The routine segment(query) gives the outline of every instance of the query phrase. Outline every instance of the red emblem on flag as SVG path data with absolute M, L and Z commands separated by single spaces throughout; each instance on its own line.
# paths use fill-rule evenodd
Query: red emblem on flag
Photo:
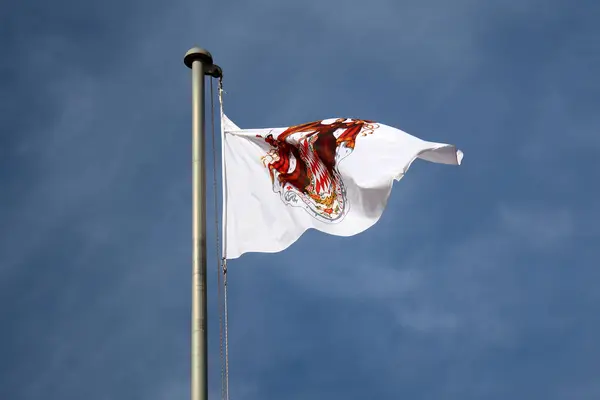
M 338 168 L 339 162 L 353 152 L 358 135 L 365 136 L 376 130 L 379 126 L 370 120 L 343 119 L 323 120 L 290 127 L 275 137 L 271 133 L 263 139 L 272 146 L 270 150 L 262 159 L 264 165 L 268 168 L 275 192 L 279 193 L 285 204 L 302 207 L 319 220 L 325 222 L 338 222 L 347 214 L 349 207 L 346 196 L 346 189 Z

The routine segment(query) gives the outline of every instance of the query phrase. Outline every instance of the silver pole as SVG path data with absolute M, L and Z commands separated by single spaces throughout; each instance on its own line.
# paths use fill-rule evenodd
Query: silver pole
M 206 206 L 205 195 L 206 191 L 205 162 L 205 140 L 204 129 L 205 123 L 204 100 L 204 75 L 215 75 L 216 68 L 220 74 L 220 68 L 214 65 L 211 54 L 207 51 L 198 47 L 194 47 L 187 52 L 184 58 L 185 65 L 192 69 L 192 93 L 193 101 L 192 113 L 193 119 L 192 134 L 193 202 L 193 269 L 192 292 L 192 332 L 191 387 L 191 400 L 208 400 L 207 341 L 207 327 L 206 238 Z

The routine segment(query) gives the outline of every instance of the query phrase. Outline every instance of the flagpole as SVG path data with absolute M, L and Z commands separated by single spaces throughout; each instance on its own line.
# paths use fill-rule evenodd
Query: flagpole
M 193 262 L 192 295 L 191 392 L 191 400 L 208 400 L 207 314 L 206 245 L 206 199 L 205 146 L 205 114 L 204 105 L 205 91 L 204 78 L 206 74 L 215 77 L 221 77 L 221 69 L 213 63 L 212 55 L 206 50 L 194 46 L 185 54 L 184 64 L 192 70 L 192 135 L 193 203 Z

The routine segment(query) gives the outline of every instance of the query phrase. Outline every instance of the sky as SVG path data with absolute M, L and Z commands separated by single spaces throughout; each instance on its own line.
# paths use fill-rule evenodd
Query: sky
M 183 54 L 195 44 L 207 48 L 224 71 L 225 112 L 241 128 L 279 127 L 341 115 L 369 119 L 399 128 L 426 140 L 456 144 L 466 155 L 460 168 L 416 161 L 404 179 L 395 185 L 383 218 L 365 233 L 345 239 L 309 231 L 289 249 L 277 254 L 248 254 L 229 263 L 229 323 L 230 391 L 231 399 L 390 399 L 501 400 L 512 399 L 600 399 L 599 241 L 600 101 L 600 3 L 589 0 L 466 0 L 276 1 L 105 0 L 101 2 L 20 0 L 0 4 L 0 363 L 0 400 L 172 400 L 189 398 L 191 262 L 191 74 L 183 64 Z M 219 399 L 220 385 L 214 219 L 215 205 L 208 203 L 210 395 Z M 212 159 L 208 158 L 208 199 L 214 198 Z

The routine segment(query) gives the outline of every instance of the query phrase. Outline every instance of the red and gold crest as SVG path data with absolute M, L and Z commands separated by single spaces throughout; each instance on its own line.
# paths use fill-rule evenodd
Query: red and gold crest
M 324 222 L 339 222 L 349 211 L 344 183 L 338 169 L 339 163 L 353 151 L 359 135 L 366 136 L 379 127 L 372 121 L 352 119 L 335 119 L 318 121 L 295 126 L 288 128 L 276 137 L 270 134 L 263 138 L 272 148 L 262 159 L 264 165 L 268 168 L 275 192 L 280 194 L 283 201 L 288 205 L 302 207 L 317 219 Z

